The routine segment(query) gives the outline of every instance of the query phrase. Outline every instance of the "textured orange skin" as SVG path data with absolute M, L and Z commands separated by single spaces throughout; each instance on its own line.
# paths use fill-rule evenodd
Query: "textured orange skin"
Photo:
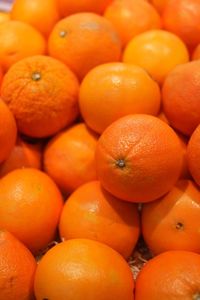
M 93 13 L 77 13 L 79 14 L 72 15 L 58 22 L 55 26 L 49 37 L 48 46 L 49 55 L 63 61 L 66 65 L 70 67 L 79 78 L 81 80 L 88 72 L 91 69 L 98 65 L 109 62 L 118 61 L 120 60 L 121 52 L 121 42 L 113 25 L 106 19 Z M 65 36 L 61 36 L 63 32 Z
M 200 98 L 200 61 L 196 61 L 181 65 L 175 68 L 167 77 L 163 86 L 162 92 L 163 106 L 163 110 L 167 118 L 172 126 L 177 129 L 184 134 L 190 136 L 200 122 L 200 108 L 199 104 Z
M 164 80 L 170 71 L 174 69 L 177 65 L 185 63 L 189 61 L 189 54 L 187 49 L 185 45 L 181 40 L 181 39 L 172 33 L 162 30 L 150 30 L 138 35 L 129 42 L 126 47 L 123 56 L 123 61 L 126 63 L 130 63 L 138 65 L 142 67 L 147 70 L 150 75 L 157 81 L 162 84 Z
M 128 114 L 141 113 L 156 115 L 160 108 L 160 89 L 157 83 L 149 76 L 145 70 L 137 66 L 120 63 L 110 63 L 98 66 L 89 72 L 81 83 L 80 89 L 79 100 L 80 110 L 83 117 L 88 126 L 98 133 L 102 133 L 111 123 Z
M 134 285 L 132 273 L 128 265 L 121 255 L 108 246 L 95 241 L 84 239 L 73 239 L 61 243 L 56 246 L 46 253 L 40 262 L 36 272 L 35 283 L 35 292 L 37 300 L 48 299 L 71 300 L 84 300 L 82 299 L 92 300 L 96 299 L 101 300 L 134 300 L 133 291 Z M 52 282 L 54 284 L 48 284 Z
M 192 58 L 190 59 L 195 60 L 199 60 L 200 58 L 200 44 L 198 44 L 196 48 L 194 50 L 192 54 Z
M 84 238 L 98 241 L 106 244 L 118 252 L 127 259 L 130 256 L 135 246 L 139 236 L 140 230 L 139 211 L 138 213 L 137 205 L 122 201 L 114 197 L 102 188 L 99 181 L 92 181 L 85 184 L 78 188 L 66 201 L 61 215 L 59 227 L 60 235 L 62 239 Z
M 0 64 L 3 68 L 4 71 L 6 71 L 15 63 L 26 57 L 45 54 L 46 50 L 46 42 L 41 33 L 34 28 L 30 25 L 19 21 L 15 21 L 11 20 L 6 22 L 0 23 L 0 45 L 1 43 L 0 51 Z
M 15 144 L 17 135 L 17 128 L 15 120 L 12 113 L 10 111 L 6 104 L 0 99 L 0 146 L 1 144 L 0 153 L 0 163 L 1 163 L 6 160 L 9 156 Z
M 12 171 L 1 179 L 0 184 L 0 228 L 4 228 L 14 234 L 20 240 L 35 254 L 40 250 L 46 247 L 48 243 L 52 241 L 55 236 L 56 229 L 63 204 L 62 196 L 54 182 L 44 173 L 35 169 L 20 169 Z
M 32 168 L 41 169 L 42 157 L 41 146 L 42 145 L 38 143 L 36 144 L 30 144 L 18 138 L 18 139 L 8 158 L 0 165 L 0 177 L 4 176 L 5 175 L 11 171 L 20 168 L 28 167 Z
M 156 8 L 158 12 L 162 15 L 162 13 L 163 13 L 168 0 L 151 0 L 150 3 Z
M 39 31 L 46 37 L 49 35 L 55 23 L 59 21 L 59 14 L 57 5 L 56 0 L 47 0 L 43 1 L 39 0 L 15 0 L 11 10 L 11 19 L 16 20 L 18 20 L 29 24 L 36 28 Z
M 139 34 L 148 30 L 161 28 L 161 20 L 159 15 L 153 6 L 149 3 L 145 1 L 131 0 L 115 0 L 109 5 L 104 14 L 104 15 L 115 27 L 122 41 L 124 46 L 134 37 Z
M 200 28 L 199 24 L 200 14 L 200 0 L 169 0 L 166 4 L 165 9 L 163 15 L 163 22 L 164 28 L 169 31 L 173 32 L 183 40 L 187 44 L 189 48 L 193 48 L 200 43 Z
M 9 232 L 0 230 L 0 300 L 14 300 L 18 299 L 23 300 L 31 300 L 35 299 L 34 296 L 33 286 L 34 282 L 34 276 L 36 268 L 36 262 L 30 251 L 18 240 L 11 234 Z
M 194 183 L 188 180 L 182 180 L 177 183 L 167 195 L 156 201 L 149 203 L 143 205 L 142 212 L 142 234 L 150 250 L 156 255 L 162 252 L 170 250 L 185 250 L 200 253 L 200 234 L 199 230 L 200 226 L 200 192 Z M 177 228 L 178 223 L 184 224 L 182 228 Z
M 33 137 L 44 137 L 55 134 L 57 132 L 73 122 L 78 114 L 78 96 L 79 86 L 78 81 L 74 74 L 62 63 L 50 57 L 44 56 L 34 56 L 22 60 L 14 65 L 5 75 L 2 83 L 1 90 L 2 99 L 6 102 L 13 113 L 16 119 L 19 131 L 26 135 Z M 33 80 L 32 76 L 36 72 L 41 74 L 41 78 L 38 80 Z
M 48 175 L 49 174 L 56 183 L 65 194 L 69 194 L 81 185 L 89 181 L 96 179 L 95 158 L 95 152 L 97 141 L 97 136 L 93 132 L 88 129 L 84 123 L 80 123 L 62 132 L 55 136 L 50 140 L 45 149 L 44 154 L 44 168 Z
M 96 154 L 97 174 L 100 181 L 105 189 L 115 196 L 124 200 L 134 202 L 147 202 L 152 201 L 163 195 L 171 189 L 180 175 L 183 157 L 179 139 L 173 129 L 159 119 L 149 115 L 136 114 L 134 115 L 129 115 L 118 120 L 111 124 L 103 133 L 98 141 Z M 121 159 L 124 163 L 124 167 L 120 168 L 117 164 Z
M 106 8 L 112 1 L 113 0 L 103 0 L 99 1 L 89 0 L 75 0 L 77 1 L 71 0 L 57 0 L 59 8 L 60 8 L 60 12 L 63 17 L 80 12 L 93 12 L 98 14 L 102 14 Z
M 200 255 L 192 252 L 186 251 L 169 251 L 164 253 L 157 256 L 148 262 L 141 271 L 136 281 L 135 300 L 142 300 L 146 299 L 151 300 L 192 300 L 190 299 L 199 300 L 200 291 Z
M 200 127 L 199 125 L 193 133 L 189 141 L 187 149 L 187 155 L 188 167 L 190 172 L 196 183 L 200 186 L 200 172 L 199 168 L 200 162 Z

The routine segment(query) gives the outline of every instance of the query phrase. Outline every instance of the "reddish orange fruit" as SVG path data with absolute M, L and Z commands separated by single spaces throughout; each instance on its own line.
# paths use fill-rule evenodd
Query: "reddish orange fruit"
M 199 168 L 200 158 L 200 124 L 193 133 L 189 141 L 187 149 L 187 153 L 188 167 L 191 174 L 194 179 L 199 186 L 200 186 L 200 172 Z
M 168 0 L 150 0 L 150 1 L 155 8 L 156 8 L 158 12 L 162 15 L 162 13 L 163 13 Z
M 192 54 L 192 60 L 199 60 L 200 58 L 200 44 L 198 44 L 196 48 L 194 50 Z

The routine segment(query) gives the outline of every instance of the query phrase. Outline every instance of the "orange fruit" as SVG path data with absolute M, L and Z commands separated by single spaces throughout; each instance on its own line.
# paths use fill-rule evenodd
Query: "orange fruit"
M 172 33 L 162 30 L 150 30 L 138 35 L 130 41 L 125 49 L 123 56 L 123 61 L 126 63 L 130 63 L 138 65 L 142 67 L 147 70 L 152 77 L 161 84 L 162 84 L 165 78 L 172 69 L 177 65 L 185 63 L 189 61 L 189 56 L 188 51 L 182 40 Z
M 44 152 L 44 168 L 48 175 L 49 174 L 60 188 L 65 194 L 69 194 L 81 185 L 89 181 L 96 179 L 95 158 L 95 152 L 97 141 L 97 136 L 93 132 L 88 129 L 84 123 L 80 123 L 60 133 L 52 138 L 47 145 Z
M 198 44 L 196 48 L 194 50 L 192 54 L 192 55 L 191 59 L 194 60 L 199 60 L 200 58 L 200 44 Z
M 58 0 L 58 7 L 59 5 L 61 15 L 65 17 L 66 16 L 74 14 L 80 12 L 93 12 L 98 14 L 102 14 L 107 6 L 113 1 L 111 0 L 103 0 L 99 1 L 89 0 L 75 0 L 77 1 L 71 0 Z
M 165 123 L 159 119 L 153 116 L 142 114 L 131 115 L 121 118 L 110 125 L 103 133 L 98 141 L 96 154 L 97 174 L 100 181 L 105 189 L 115 196 L 123 200 L 135 202 L 145 202 L 152 201 L 163 195 L 171 189 L 180 175 L 183 157 L 179 139 L 174 131 Z
M 39 0 L 15 0 L 12 7 L 11 12 L 11 19 L 16 20 L 18 20 L 29 24 L 36 28 L 39 31 L 45 36 L 48 36 L 56 22 L 58 22 L 59 18 L 59 14 L 57 5 L 56 0 L 47 0 L 43 1 Z
M 149 1 L 151 2 L 153 6 L 157 9 L 157 11 L 161 14 L 163 13 L 168 0 L 153 0 Z
M 77 79 L 73 73 L 62 63 L 50 57 L 44 56 L 34 56 L 22 60 L 14 65 L 5 75 L 2 83 L 1 92 L 2 99 L 8 104 L 16 119 L 19 131 L 24 134 L 33 137 L 44 137 L 55 134 L 57 132 L 73 122 L 77 116 L 78 112 L 78 102 L 77 104 L 79 85 Z
M 84 299 L 91 300 L 95 299 L 102 300 L 112 300 L 116 299 L 121 300 L 133 300 L 133 292 L 134 284 L 131 271 L 126 261 L 114 250 L 108 246 L 95 241 L 84 239 L 73 239 L 58 244 L 45 254 L 40 262 L 36 272 L 35 283 L 35 294 L 37 299 L 80 300 Z
M 17 135 L 17 129 L 15 120 L 12 114 L 6 104 L 1 100 L 0 101 L 0 146 L 1 144 L 0 153 L 0 163 L 1 163 L 6 160 L 9 156 L 15 144 L 16 139 Z
M 116 31 L 111 23 L 106 19 L 93 13 L 77 13 L 79 14 L 72 15 L 58 22 L 55 26 L 49 37 L 48 48 L 50 56 L 57 58 L 63 62 L 73 70 L 80 79 L 84 77 L 88 71 L 98 65 L 109 62 L 118 61 L 121 55 L 121 42 Z
M 6 229 L 12 233 L 28 247 L 33 253 L 37 253 L 42 249 L 46 247 L 48 243 L 52 241 L 55 235 L 56 229 L 63 203 L 61 194 L 53 181 L 44 173 L 35 169 L 28 168 L 26 169 L 20 169 L 12 171 L 1 179 L 0 184 L 0 228 Z
M 169 31 L 173 32 L 181 38 L 187 46 L 192 49 L 200 43 L 200 28 L 199 24 L 200 14 L 200 0 L 168 0 L 165 7 L 163 15 L 163 20 L 164 28 Z
M 92 70 L 87 74 L 82 82 L 80 87 L 79 102 L 81 113 L 85 121 L 90 128 L 99 133 L 102 133 L 106 128 L 106 127 L 119 118 L 129 114 L 139 113 L 143 113 L 155 115 L 158 114 L 160 107 L 160 90 L 158 84 L 149 76 L 145 70 L 137 66 L 120 63 L 110 63 L 98 66 Z
M 196 183 L 200 186 L 200 172 L 199 168 L 200 158 L 200 125 L 197 126 L 197 127 L 190 138 L 187 149 L 187 155 L 188 167 L 190 172 Z
M 0 45 L 1 43 L 0 52 L 0 64 L 3 68 L 4 71 L 6 71 L 15 63 L 26 57 L 37 55 L 44 54 L 46 50 L 46 43 L 42 35 L 34 28 L 30 25 L 19 21 L 15 21 L 11 20 L 6 22 L 0 23 Z
M 157 255 L 162 252 L 170 250 L 185 250 L 200 253 L 200 234 L 199 230 L 200 226 L 200 192 L 192 181 L 186 180 L 181 180 L 175 185 L 169 193 L 160 199 L 153 202 L 144 204 L 142 210 L 142 233 L 146 243 L 152 252 Z
M 36 262 L 34 258 L 28 249 L 10 233 L 6 231 L 0 230 L 0 300 L 16 300 L 14 299 L 33 300 L 34 298 L 34 291 L 33 287 L 34 283 L 34 276 L 36 268 Z
M 18 138 L 16 143 L 9 156 L 0 166 L 0 177 L 4 176 L 5 175 L 13 170 L 20 168 L 28 167 L 32 168 L 41 169 L 41 161 L 42 157 L 41 148 L 41 144 L 37 143 L 38 144 L 31 144 L 24 141 L 20 138 Z
M 102 188 L 99 181 L 92 181 L 83 185 L 76 190 L 71 195 L 67 200 L 62 211 L 59 227 L 61 239 L 84 238 L 94 240 L 104 243 L 113 248 L 126 258 L 130 256 L 137 242 L 139 236 L 140 228 L 139 214 L 136 204 L 125 202 L 112 196 Z
M 198 300 L 200 296 L 200 255 L 192 252 L 186 251 L 169 251 L 159 255 L 147 262 L 139 274 L 136 281 L 135 300 L 142 300 L 146 299 L 151 300 L 159 299 L 166 300 L 192 300 Z
M 191 176 L 189 172 L 188 164 L 187 159 L 187 147 L 188 141 L 187 137 L 186 137 L 183 135 L 179 133 L 177 133 L 178 136 L 180 140 L 180 142 L 182 149 L 183 158 L 182 165 L 182 169 L 180 175 L 180 179 L 187 179 L 191 178 Z
M 139 34 L 148 30 L 152 29 L 156 29 L 161 27 L 161 20 L 159 15 L 151 4 L 145 1 L 131 0 L 115 0 L 108 6 L 104 14 L 105 17 L 112 22 L 116 29 L 121 39 L 124 47 L 133 37 Z
M 0 11 L 0 23 L 2 23 L 6 21 L 9 21 L 10 19 L 10 14 L 7 12 Z
M 175 68 L 167 77 L 164 83 L 162 92 L 163 104 L 163 110 L 167 118 L 172 126 L 181 132 L 186 135 L 191 135 L 192 133 L 200 122 L 200 108 L 199 104 L 200 96 L 200 61 L 195 61 L 185 64 L 181 65 Z

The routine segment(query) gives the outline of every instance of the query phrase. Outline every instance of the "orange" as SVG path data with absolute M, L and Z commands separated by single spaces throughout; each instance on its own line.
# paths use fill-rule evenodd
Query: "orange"
M 111 23 L 106 19 L 93 13 L 80 13 L 69 16 L 56 24 L 49 38 L 48 45 L 49 55 L 62 61 L 74 71 L 81 81 L 88 71 L 98 65 L 109 62 L 118 61 L 121 55 L 121 42 L 116 31 Z
M 56 183 L 65 194 L 69 194 L 81 185 L 89 181 L 96 179 L 95 158 L 95 152 L 97 141 L 97 136 L 93 132 L 88 129 L 84 123 L 80 123 L 60 133 L 52 138 L 47 145 L 44 152 L 44 168 L 48 175 L 49 174 Z
M 84 239 L 73 239 L 59 244 L 46 253 L 40 262 L 36 272 L 35 283 L 35 294 L 37 299 L 79 300 L 85 299 L 90 300 L 98 299 L 99 300 L 133 300 L 133 292 L 134 284 L 131 271 L 127 263 L 118 253 L 108 246 L 95 241 Z
M 0 23 L 0 45 L 1 43 L 0 52 L 0 64 L 3 68 L 4 71 L 6 71 L 15 63 L 26 57 L 43 54 L 46 52 L 46 43 L 42 35 L 34 28 L 30 25 L 19 21 L 15 21 L 11 20 L 6 22 Z
M 142 114 L 135 114 L 121 118 L 110 125 L 103 133 L 98 141 L 96 154 L 97 174 L 100 181 L 105 189 L 115 196 L 123 200 L 135 202 L 147 202 L 152 201 L 163 195 L 171 189 L 180 175 L 183 157 L 179 139 L 174 131 L 165 123 L 159 119 L 153 116 Z
M 167 195 L 156 201 L 144 204 L 142 210 L 142 233 L 146 243 L 152 252 L 157 255 L 162 252 L 170 250 L 185 250 L 200 253 L 200 234 L 199 230 L 200 226 L 200 192 L 192 181 L 186 180 L 182 180 L 177 183 Z
M 147 70 L 152 77 L 161 84 L 162 84 L 165 78 L 172 69 L 177 65 L 185 63 L 189 61 L 189 56 L 188 51 L 182 40 L 172 33 L 162 30 L 151 30 L 138 35 L 130 41 L 125 49 L 123 56 L 123 61 L 126 63 L 130 63 L 138 65 L 142 67 Z
M 163 86 L 162 94 L 163 102 L 163 109 L 166 116 L 172 126 L 181 132 L 186 135 L 191 135 L 192 133 L 200 122 L 200 108 L 199 104 L 200 98 L 200 61 L 196 61 L 181 65 L 175 68 L 167 77 L 165 82 Z
M 6 21 L 9 21 L 10 19 L 10 14 L 8 12 L 4 12 L 0 11 L 0 23 L 2 23 Z
M 187 149 L 187 153 L 188 167 L 191 174 L 194 179 L 199 186 L 200 186 L 200 172 L 199 168 L 200 158 L 200 127 L 199 125 L 193 133 L 189 141 Z
M 141 33 L 151 29 L 156 29 L 161 27 L 161 21 L 159 15 L 153 6 L 149 3 L 145 1 L 131 0 L 114 0 L 108 7 L 105 12 L 104 16 L 109 20 L 110 20 L 115 27 L 123 43 L 124 47 L 132 38 Z
M 19 299 L 28 300 L 34 300 L 34 292 L 33 288 L 34 280 L 34 276 L 36 268 L 36 262 L 34 258 L 28 249 L 10 233 L 6 231 L 0 230 L 0 300 L 15 300 Z
M 106 244 L 117 251 L 126 258 L 130 256 L 135 246 L 139 236 L 140 228 L 139 214 L 136 204 L 125 202 L 112 196 L 102 188 L 99 181 L 92 181 L 83 185 L 76 190 L 71 195 L 67 200 L 62 211 L 59 227 L 61 239 L 85 238 L 98 241 Z
M 52 241 L 55 236 L 56 229 L 63 203 L 61 194 L 53 181 L 44 173 L 35 169 L 28 168 L 26 169 L 20 169 L 12 171 L 1 179 L 0 184 L 0 227 L 9 231 L 22 241 L 33 253 L 37 253 L 41 250 L 46 247 L 48 243 Z
M 15 120 L 12 114 L 6 104 L 0 99 L 0 146 L 1 144 L 0 151 L 0 163 L 1 163 L 6 160 L 9 156 L 15 144 L 17 135 L 17 129 Z
M 145 70 L 137 66 L 125 64 L 126 63 L 110 63 L 98 66 L 89 72 L 85 77 L 81 84 L 79 98 L 79 102 L 81 113 L 85 121 L 90 128 L 99 133 L 102 133 L 106 128 L 106 127 L 119 118 L 128 114 L 143 113 L 155 115 L 158 114 L 160 107 L 160 90 L 158 84 L 149 76 Z
M 187 158 L 187 150 L 188 138 L 185 136 L 179 133 L 177 133 L 178 136 L 180 140 L 180 142 L 182 149 L 183 156 L 182 169 L 180 175 L 180 179 L 187 179 L 191 178 L 191 176 L 189 172 Z
M 198 44 L 196 48 L 194 50 L 192 54 L 192 58 L 190 59 L 195 60 L 199 60 L 200 58 L 200 44 Z
M 41 144 L 37 143 L 38 144 L 31 144 L 24 141 L 20 138 L 18 138 L 16 143 L 9 156 L 0 166 L 0 178 L 13 170 L 20 168 L 29 167 L 39 169 L 41 169 L 41 161 L 42 157 L 41 148 Z
M 19 131 L 24 134 L 33 137 L 45 137 L 54 134 L 65 127 L 69 125 L 74 121 L 78 114 L 78 97 L 79 85 L 76 77 L 64 64 L 50 57 L 42 56 L 34 56 L 22 60 L 14 65 L 5 75 L 2 83 L 1 94 L 3 100 L 8 104 L 16 119 Z
M 151 300 L 184 300 L 199 300 L 200 294 L 200 255 L 192 252 L 186 251 L 169 251 L 159 255 L 148 262 L 141 271 L 136 281 L 135 300 L 142 300 L 146 299 Z
M 77 1 L 71 0 L 58 0 L 58 5 L 60 9 L 60 14 L 61 12 L 62 16 L 66 16 L 74 14 L 80 12 L 93 12 L 98 14 L 102 14 L 107 6 L 113 1 L 111 0 L 102 0 L 98 1 L 90 0 L 75 0 Z
M 187 45 L 188 47 L 192 49 L 200 43 L 200 28 L 199 24 L 200 14 L 200 0 L 168 0 L 165 7 L 163 17 L 163 21 L 164 27 L 167 30 L 172 32 L 179 36 Z
M 153 6 L 157 9 L 157 11 L 161 14 L 163 13 L 168 0 L 153 0 L 149 1 L 151 2 Z

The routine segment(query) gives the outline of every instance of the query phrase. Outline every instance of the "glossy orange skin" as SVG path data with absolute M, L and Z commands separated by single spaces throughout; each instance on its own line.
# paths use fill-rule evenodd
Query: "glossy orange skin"
M 179 177 L 181 171 L 183 156 L 179 139 L 174 131 L 165 123 L 159 119 L 153 116 L 141 114 L 135 114 L 121 118 L 110 125 L 103 133 L 98 141 L 96 154 L 97 174 L 100 181 L 105 189 L 115 196 L 124 200 L 134 202 L 147 202 L 152 201 L 163 195 L 171 189 Z
M 39 0 L 15 0 L 12 7 L 10 14 L 11 14 L 11 19 L 16 20 L 18 20 L 29 24 L 36 28 L 39 31 L 46 37 L 49 35 L 54 25 L 58 22 L 60 17 L 59 14 L 57 4 L 57 0 L 47 0 L 43 1 Z
M 198 300 L 200 295 L 199 291 L 200 289 L 200 255 L 192 252 L 186 251 L 168 251 L 157 256 L 149 261 L 144 267 L 137 278 L 136 283 L 135 296 L 135 300 L 142 300 L 146 299 L 151 300 L 155 300 L 159 299 L 166 300 L 192 300 L 190 299 Z
M 174 69 L 177 65 L 185 63 L 189 61 L 189 54 L 187 49 L 185 45 L 180 38 L 172 33 L 162 30 L 150 30 L 138 35 L 129 42 L 126 47 L 123 56 L 123 61 L 126 63 L 130 63 L 138 65 L 142 67 L 147 70 L 150 75 L 159 83 L 162 84 L 170 71 Z
M 15 144 L 17 136 L 17 128 L 15 120 L 13 115 L 6 104 L 1 100 L 0 101 L 0 143 L 1 147 L 0 152 L 0 163 L 1 163 L 6 160 L 9 156 Z
M 89 181 L 96 179 L 95 158 L 95 152 L 97 141 L 97 135 L 87 128 L 84 123 L 80 123 L 60 133 L 52 138 L 47 145 L 44 152 L 44 169 L 52 178 L 60 188 L 64 194 L 68 194 L 72 192 L 81 185 Z
M 124 46 L 134 37 L 139 34 L 148 30 L 153 29 L 157 29 L 161 28 L 161 20 L 159 15 L 153 6 L 149 3 L 145 1 L 131 0 L 115 0 L 109 5 L 104 14 L 105 17 L 110 20 L 117 30 Z
M 123 63 L 109 63 L 98 66 L 89 72 L 85 77 L 80 86 L 79 103 L 81 113 L 85 121 L 90 128 L 99 133 L 102 133 L 111 123 L 124 116 L 129 114 L 142 113 L 157 115 L 160 108 L 160 89 L 157 83 L 149 76 L 145 70 L 137 66 Z
M 61 211 L 63 205 L 63 201 L 60 192 L 54 182 L 44 173 L 35 169 L 28 168 L 26 169 L 20 169 L 12 171 L 1 179 L 0 184 L 0 228 L 4 228 L 14 234 L 20 240 L 35 254 L 47 246 L 54 238 Z
M 49 55 L 62 61 L 73 70 L 80 80 L 93 68 L 101 64 L 120 60 L 121 52 L 121 42 L 117 33 L 113 25 L 106 19 L 93 13 L 78 13 L 65 18 L 57 23 L 54 28 L 49 37 L 48 44 L 48 49 Z
M 192 49 L 200 43 L 200 29 L 199 25 L 200 13 L 200 4 L 199 0 L 168 0 L 165 7 L 163 15 L 163 24 L 165 29 L 174 33 L 182 39 L 188 47 Z
M 144 204 L 142 210 L 142 234 L 150 250 L 156 255 L 165 251 L 172 250 L 185 250 L 200 253 L 200 235 L 199 231 L 200 223 L 200 192 L 196 185 L 192 181 L 186 180 L 181 180 L 175 185 L 169 193 L 160 199 L 151 203 Z
M 190 136 L 200 122 L 200 108 L 199 104 L 200 94 L 200 62 L 197 61 L 186 63 L 175 68 L 167 77 L 163 86 L 162 92 L 163 106 L 163 110 L 169 121 L 172 126 L 184 134 Z
M 61 243 L 56 246 L 46 253 L 40 262 L 36 272 L 35 283 L 35 292 L 37 300 L 48 299 L 71 300 L 81 300 L 83 299 L 92 300 L 96 299 L 101 300 L 111 300 L 115 299 L 122 300 L 134 300 L 133 291 L 134 285 L 132 273 L 128 265 L 121 255 L 108 246 L 95 241 L 84 239 L 73 239 Z M 54 284 L 49 284 L 51 282 Z
M 30 25 L 19 21 L 10 20 L 6 22 L 0 23 L 0 45 L 1 43 L 0 52 L 0 64 L 5 72 L 14 64 L 24 58 L 35 55 L 41 55 L 46 53 L 46 42 L 40 32 Z
M 92 181 L 85 184 L 78 188 L 67 200 L 62 211 L 59 227 L 60 237 L 65 240 L 76 238 L 84 238 L 98 241 L 106 244 L 118 252 L 127 259 L 130 256 L 135 246 L 139 236 L 140 228 L 139 211 L 138 213 L 137 205 L 122 201 L 114 197 L 102 188 L 99 181 Z
M 34 258 L 30 251 L 18 240 L 14 236 L 8 232 L 0 229 L 0 300 L 13 300 L 17 299 L 30 300 L 34 300 L 34 293 L 33 288 L 35 271 L 37 266 Z
M 197 127 L 190 138 L 187 149 L 187 157 L 188 167 L 191 174 L 196 183 L 200 186 L 200 172 L 199 168 L 200 158 L 200 126 L 197 126 Z
M 20 168 L 28 167 L 32 168 L 41 169 L 42 165 L 42 149 L 41 144 L 30 144 L 26 142 L 25 143 L 22 139 L 18 138 L 16 143 L 9 156 L 0 166 L 0 177 L 4 176 L 11 171 Z
M 46 56 L 34 56 L 22 60 L 14 65 L 6 74 L 4 77 L 1 88 L 1 93 L 2 99 L 6 102 L 13 113 L 16 119 L 19 131 L 27 136 L 36 137 L 46 137 L 56 133 L 73 122 L 78 114 L 78 100 L 79 84 L 75 75 L 64 64 L 57 60 Z

